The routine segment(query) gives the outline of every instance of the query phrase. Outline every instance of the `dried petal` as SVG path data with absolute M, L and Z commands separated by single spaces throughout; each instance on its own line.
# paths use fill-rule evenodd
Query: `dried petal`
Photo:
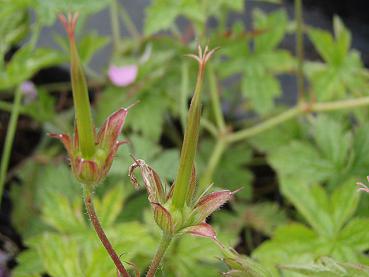
M 206 223 L 203 223 L 196 225 L 186 228 L 186 232 L 191 234 L 195 236 L 206 237 L 215 240 L 216 238 L 216 234 L 212 226 Z
M 164 203 L 166 200 L 165 193 L 160 178 L 156 172 L 152 168 L 146 164 L 144 160 L 136 159 L 135 158 L 135 162 L 130 166 L 128 175 L 129 175 L 132 184 L 136 187 L 138 187 L 138 181 L 134 175 L 134 171 L 137 167 L 141 170 L 141 174 L 143 181 L 148 193 L 148 198 L 150 202 L 159 203 Z
M 161 204 L 152 202 L 151 204 L 152 204 L 154 211 L 154 217 L 155 221 L 162 230 L 166 233 L 172 234 L 174 230 L 174 227 L 172 217 L 168 210 L 164 208 Z

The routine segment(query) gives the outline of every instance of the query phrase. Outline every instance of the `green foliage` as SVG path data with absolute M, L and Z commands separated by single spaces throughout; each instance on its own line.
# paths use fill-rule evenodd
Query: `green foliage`
M 1 0 L 4 4 L 0 10 L 2 21 L 0 25 L 0 53 L 2 57 L 14 45 L 23 45 L 8 62 L 0 65 L 0 89 L 6 101 L 14 88 L 43 69 L 66 61 L 66 55 L 57 51 L 35 47 L 40 29 L 54 24 L 57 12 L 80 11 L 82 20 L 77 33 L 78 48 L 88 76 L 97 127 L 116 109 L 138 102 L 129 112 L 123 134 L 128 143 L 120 148 L 107 179 L 95 194 L 97 213 L 113 244 L 124 261 L 134 262 L 143 272 L 147 268 L 159 241 L 159 231 L 154 222 L 146 195 L 128 184 L 128 167 L 133 161 L 129 155 L 146 160 L 169 186 L 176 177 L 183 130 L 178 122 L 185 123 L 188 101 L 196 78 L 196 64 L 184 58 L 184 54 L 192 53 L 199 41 L 222 47 L 211 62 L 214 70 L 214 87 L 204 84 L 202 121 L 196 169 L 199 177 L 206 174 L 219 139 L 225 140 L 225 147 L 215 164 L 211 179 L 215 186 L 233 190 L 243 188 L 226 207 L 210 217 L 219 241 L 251 252 L 252 259 L 218 247 L 209 239 L 186 236 L 174 241 L 156 276 L 215 276 L 225 271 L 230 276 L 367 276 L 369 229 L 367 194 L 360 199 L 353 183 L 368 175 L 369 136 L 368 109 L 351 106 L 346 113 L 338 110 L 330 114 L 310 113 L 307 108 L 294 117 L 258 131 L 258 127 L 275 118 L 288 107 L 277 105 L 282 94 L 280 75 L 295 75 L 296 59 L 281 45 L 286 36 L 295 31 L 295 24 L 283 8 L 267 13 L 258 9 L 253 10 L 250 27 L 239 21 L 228 20 L 230 12 L 243 13 L 245 8 L 244 0 L 178 0 L 153 0 L 145 12 L 144 35 L 135 38 L 125 37 L 106 65 L 134 64 L 138 66 L 138 75 L 134 83 L 122 88 L 110 83 L 105 72 L 100 76 L 95 76 L 88 66 L 96 53 L 112 40 L 93 32 L 85 34 L 83 24 L 87 17 L 107 7 L 111 1 Z M 39 277 L 46 273 L 52 276 L 116 276 L 114 266 L 101 245 L 88 221 L 82 201 L 82 188 L 72 177 L 60 146 L 44 138 L 33 154 L 13 171 L 22 185 L 11 185 L 11 196 L 13 203 L 12 222 L 28 248 L 17 256 L 17 266 L 11 276 Z M 322 61 L 302 61 L 306 81 L 306 99 L 313 99 L 312 106 L 327 101 L 345 100 L 366 95 L 369 73 L 364 67 L 359 53 L 351 48 L 351 33 L 337 16 L 333 21 L 333 33 L 305 25 L 305 30 Z M 67 89 L 64 84 L 52 84 L 53 90 L 39 85 L 36 101 L 22 104 L 21 113 L 35 120 L 42 133 L 74 130 L 69 96 L 61 100 L 58 93 Z M 234 143 L 227 140 L 234 134 L 245 129 L 256 133 Z M 276 177 L 260 178 L 259 169 L 270 166 L 275 170 Z M 222 106 L 214 107 L 209 90 L 214 88 Z M 214 113 L 218 109 L 225 120 L 224 129 L 220 128 Z M 68 49 L 63 35 L 54 37 L 66 54 Z M 185 18 L 186 28 L 176 28 L 178 18 Z M 29 22 L 28 9 L 35 15 L 34 21 Z M 11 107 L 1 102 L 0 109 Z M 217 24 L 206 24 L 214 18 Z M 280 2 L 274 0 L 256 2 Z
M 313 263 L 307 264 L 299 264 L 285 265 L 281 266 L 283 270 L 287 270 L 297 272 L 305 276 L 312 276 L 322 277 L 326 276 L 343 277 L 348 276 L 346 277 L 353 276 L 369 276 L 369 267 L 357 264 L 351 263 L 346 263 L 338 262 L 331 258 L 327 257 L 321 257 L 318 261 Z
M 292 139 L 282 146 L 271 150 L 271 154 L 269 158 L 271 163 L 281 177 L 286 178 L 291 177 L 304 183 L 327 182 L 333 185 L 351 177 L 359 177 L 358 173 L 364 173 L 366 149 L 368 147 L 366 138 L 367 130 L 366 125 L 354 130 L 347 130 L 346 125 L 342 120 L 334 120 L 333 117 L 319 116 L 312 121 L 310 133 L 299 139 Z
M 291 179 L 282 180 L 282 192 L 303 217 L 310 227 L 300 223 L 292 223 L 278 228 L 274 234 L 272 240 L 268 241 L 264 243 L 254 251 L 253 256 L 264 264 L 272 267 L 278 264 L 291 263 L 308 263 L 321 256 L 331 256 L 339 260 L 355 262 L 368 263 L 368 259 L 363 252 L 368 248 L 366 235 L 369 222 L 366 218 L 353 217 L 358 205 L 358 194 L 352 188 L 352 180 L 343 184 L 335 189 L 332 195 L 328 196 L 327 192 L 319 185 L 308 186 Z M 295 276 L 290 272 L 285 276 Z
M 173 25 L 178 16 L 183 16 L 189 19 L 195 26 L 204 25 L 208 17 L 212 15 L 220 16 L 223 13 L 230 10 L 241 12 L 244 7 L 244 0 L 232 0 L 234 1 L 220 0 L 211 1 L 203 0 L 199 1 L 195 0 L 181 0 L 177 1 L 163 0 L 154 0 L 150 6 L 146 9 L 146 17 L 144 30 L 146 35 L 151 35 L 159 31 L 170 29 Z
M 59 54 L 55 50 L 43 49 L 39 48 L 39 49 L 34 50 L 30 47 L 24 47 L 15 53 L 10 62 L 6 64 L 4 71 L 0 72 L 0 90 L 3 90 L 11 88 L 20 83 L 30 78 L 31 77 L 42 68 L 56 64 L 62 61 Z
M 310 39 L 326 64 L 317 63 L 307 64 L 306 70 L 309 78 L 312 84 L 313 90 L 319 100 L 330 100 L 344 97 L 348 94 L 363 94 L 368 84 L 368 77 L 362 63 L 358 51 L 350 50 L 351 42 L 351 35 L 338 17 L 335 17 L 333 22 L 334 32 L 334 37 L 329 32 L 317 29 L 310 28 L 308 34 Z

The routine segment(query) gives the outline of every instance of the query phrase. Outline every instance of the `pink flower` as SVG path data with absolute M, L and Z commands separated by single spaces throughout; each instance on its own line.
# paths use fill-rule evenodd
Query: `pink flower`
M 111 65 L 109 68 L 108 72 L 108 76 L 112 83 L 117 86 L 122 87 L 128 86 L 129 85 L 133 83 L 136 79 L 138 72 L 138 66 L 133 64 L 131 65 L 120 66 Z

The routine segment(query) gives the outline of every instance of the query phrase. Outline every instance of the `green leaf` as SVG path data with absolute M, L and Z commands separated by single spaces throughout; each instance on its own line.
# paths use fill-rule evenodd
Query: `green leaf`
M 242 219 L 244 225 L 252 228 L 268 236 L 272 236 L 272 235 L 277 227 L 287 223 L 287 216 L 283 210 L 274 202 L 264 202 L 260 203 L 243 206 L 244 205 L 236 205 L 235 209 L 237 212 L 238 217 L 237 218 L 238 221 Z
M 28 18 L 26 10 L 26 4 L 19 1 L 3 1 L 2 6 L 0 10 L 0 18 L 2 18 L 2 23 L 0 26 L 0 37 L 2 38 L 0 42 L 0 54 L 2 58 L 9 49 L 9 48 L 19 42 L 26 34 L 29 29 L 28 22 Z M 2 68 L 2 61 L 0 64 L 0 68 Z
M 49 26 L 53 24 L 56 18 L 57 14 L 62 13 L 77 12 L 83 16 L 90 14 L 96 13 L 105 7 L 109 4 L 111 0 L 65 0 L 67 1 L 51 0 L 47 1 L 41 0 L 34 0 L 33 9 L 35 9 L 37 22 L 38 20 L 41 25 L 47 25 Z
M 251 149 L 248 145 L 242 144 L 234 145 L 225 152 L 214 174 L 214 182 L 216 186 L 229 189 L 230 190 L 236 190 L 242 188 L 242 190 L 236 194 L 238 195 L 236 196 L 247 199 L 251 199 L 250 198 L 252 194 L 252 189 L 251 185 L 253 176 L 247 166 L 251 161 L 252 157 L 252 153 Z
M 78 250 L 79 246 L 79 242 L 70 238 L 61 236 L 56 234 L 46 233 L 37 239 L 37 245 L 36 247 L 41 259 L 43 265 L 45 269 L 50 275 L 55 276 L 63 276 L 68 277 L 83 276 L 82 270 L 79 264 L 79 254 Z
M 93 33 L 85 34 L 82 39 L 78 44 L 78 47 L 81 60 L 82 60 L 83 64 L 88 64 L 91 60 L 92 58 L 95 54 L 97 52 L 108 44 L 110 40 L 108 37 L 100 36 L 95 32 L 91 32 Z
M 338 238 L 338 240 L 343 242 L 348 245 L 354 249 L 361 251 L 366 251 L 369 247 L 369 234 L 368 230 L 369 226 L 369 219 L 365 218 L 356 218 L 352 220 L 343 228 L 343 229 Z
M 40 277 L 44 269 L 42 262 L 38 257 L 37 253 L 35 249 L 31 249 L 21 252 L 17 257 L 17 261 L 18 265 L 16 267 L 12 272 L 12 276 L 17 277 Z
M 346 263 L 339 262 L 329 257 L 321 257 L 317 262 L 304 264 L 290 264 L 279 266 L 284 270 L 290 271 L 297 272 L 305 276 L 328 277 L 339 277 L 362 276 L 369 276 L 369 267 L 360 264 Z
M 267 50 L 271 50 L 276 47 L 280 43 L 283 38 L 285 34 L 288 21 L 287 15 L 284 10 L 280 10 L 267 15 L 260 10 L 256 9 L 253 13 L 254 23 L 254 29 L 264 32 L 255 38 L 255 52 L 263 52 Z
M 128 116 L 129 120 L 127 121 L 126 126 L 131 128 L 136 132 L 140 133 L 144 136 L 156 142 L 160 137 L 162 131 L 166 110 L 167 103 L 160 92 L 156 91 L 153 91 L 149 93 L 144 95 L 140 98 L 141 102 L 131 109 Z
M 297 141 L 292 141 L 287 145 L 280 147 L 273 151 L 269 157 L 269 160 L 280 176 L 286 178 L 293 178 L 304 183 L 313 183 L 327 179 L 335 173 L 335 170 L 332 164 L 327 160 L 321 157 L 318 151 L 309 143 Z
M 0 72 L 0 90 L 4 90 L 13 87 L 30 78 L 38 71 L 43 68 L 53 65 L 57 64 L 62 60 L 60 56 L 56 51 L 47 49 L 43 49 L 39 48 L 34 50 L 30 47 L 24 47 L 17 51 L 12 58 L 5 68 L 6 71 Z
M 26 113 L 36 120 L 40 122 L 52 122 L 55 118 L 56 114 L 55 113 L 55 98 L 51 97 L 47 91 L 38 88 L 37 93 L 37 100 L 33 101 L 27 105 L 24 106 L 24 112 Z
M 274 76 L 254 73 L 251 73 L 247 75 L 247 77 L 243 78 L 241 86 L 242 86 L 242 92 L 251 102 L 256 111 L 260 113 L 265 113 L 271 110 L 274 106 L 273 99 L 281 94 L 281 88 L 278 80 Z
M 194 0 L 180 0 L 176 1 L 166 0 L 154 0 L 150 6 L 146 10 L 146 18 L 145 22 L 144 31 L 146 35 L 150 35 L 155 33 L 161 30 L 167 30 L 176 20 L 177 16 L 181 15 L 185 15 L 191 19 L 200 21 L 204 22 L 206 18 L 202 12 L 201 2 Z
M 123 207 L 125 199 L 125 193 L 121 184 L 116 185 L 105 193 L 102 199 L 94 198 L 94 202 L 96 210 L 96 212 L 99 216 L 101 224 L 104 227 L 112 226 L 115 222 L 117 218 Z
M 357 191 L 353 186 L 354 180 L 350 179 L 349 180 L 335 189 L 331 197 L 331 201 L 332 217 L 334 221 L 336 232 L 338 232 L 354 214 L 357 208 L 360 194 Z
M 50 193 L 47 197 L 43 208 L 42 215 L 43 221 L 60 232 L 68 234 L 71 233 L 83 233 L 86 229 L 83 217 L 81 213 L 81 209 L 82 205 L 81 201 L 76 201 L 71 203 L 65 196 L 59 195 L 54 193 Z
M 368 82 L 368 78 L 359 54 L 355 51 L 350 51 L 351 39 L 351 35 L 338 17 L 335 17 L 333 23 L 335 38 L 329 32 L 313 28 L 309 29 L 308 34 L 310 39 L 319 53 L 327 64 L 306 63 L 306 72 L 310 80 L 313 85 L 313 89 L 318 99 L 325 101 L 344 97 L 347 93 L 360 94 L 364 92 Z
M 314 123 L 314 138 L 323 155 L 326 159 L 330 161 L 334 164 L 337 169 L 343 169 L 347 163 L 348 154 L 351 146 L 351 140 L 350 133 L 344 131 L 342 124 L 338 121 L 328 117 L 324 116 L 319 116 Z
M 337 55 L 341 57 L 344 57 L 349 51 L 351 44 L 351 35 L 349 31 L 344 25 L 340 18 L 336 15 L 333 19 L 333 25 L 334 33 L 336 38 L 337 46 Z
M 322 187 L 318 185 L 312 186 L 309 187 L 302 183 L 297 183 L 290 179 L 286 180 L 281 180 L 282 191 L 289 201 L 291 201 L 298 210 L 304 217 L 313 228 L 318 233 L 323 236 L 330 236 L 334 235 L 334 230 L 333 221 L 330 215 L 329 210 L 330 205 L 328 197 L 326 193 Z

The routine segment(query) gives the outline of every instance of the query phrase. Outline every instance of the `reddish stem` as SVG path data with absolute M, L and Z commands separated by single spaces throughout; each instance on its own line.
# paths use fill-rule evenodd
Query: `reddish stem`
M 96 214 L 92 200 L 91 193 L 87 192 L 85 196 L 85 203 L 88 214 L 94 228 L 98 236 L 114 263 L 117 269 L 122 277 L 130 277 L 129 273 L 127 272 L 115 251 L 112 246 L 105 233 L 102 227 Z

